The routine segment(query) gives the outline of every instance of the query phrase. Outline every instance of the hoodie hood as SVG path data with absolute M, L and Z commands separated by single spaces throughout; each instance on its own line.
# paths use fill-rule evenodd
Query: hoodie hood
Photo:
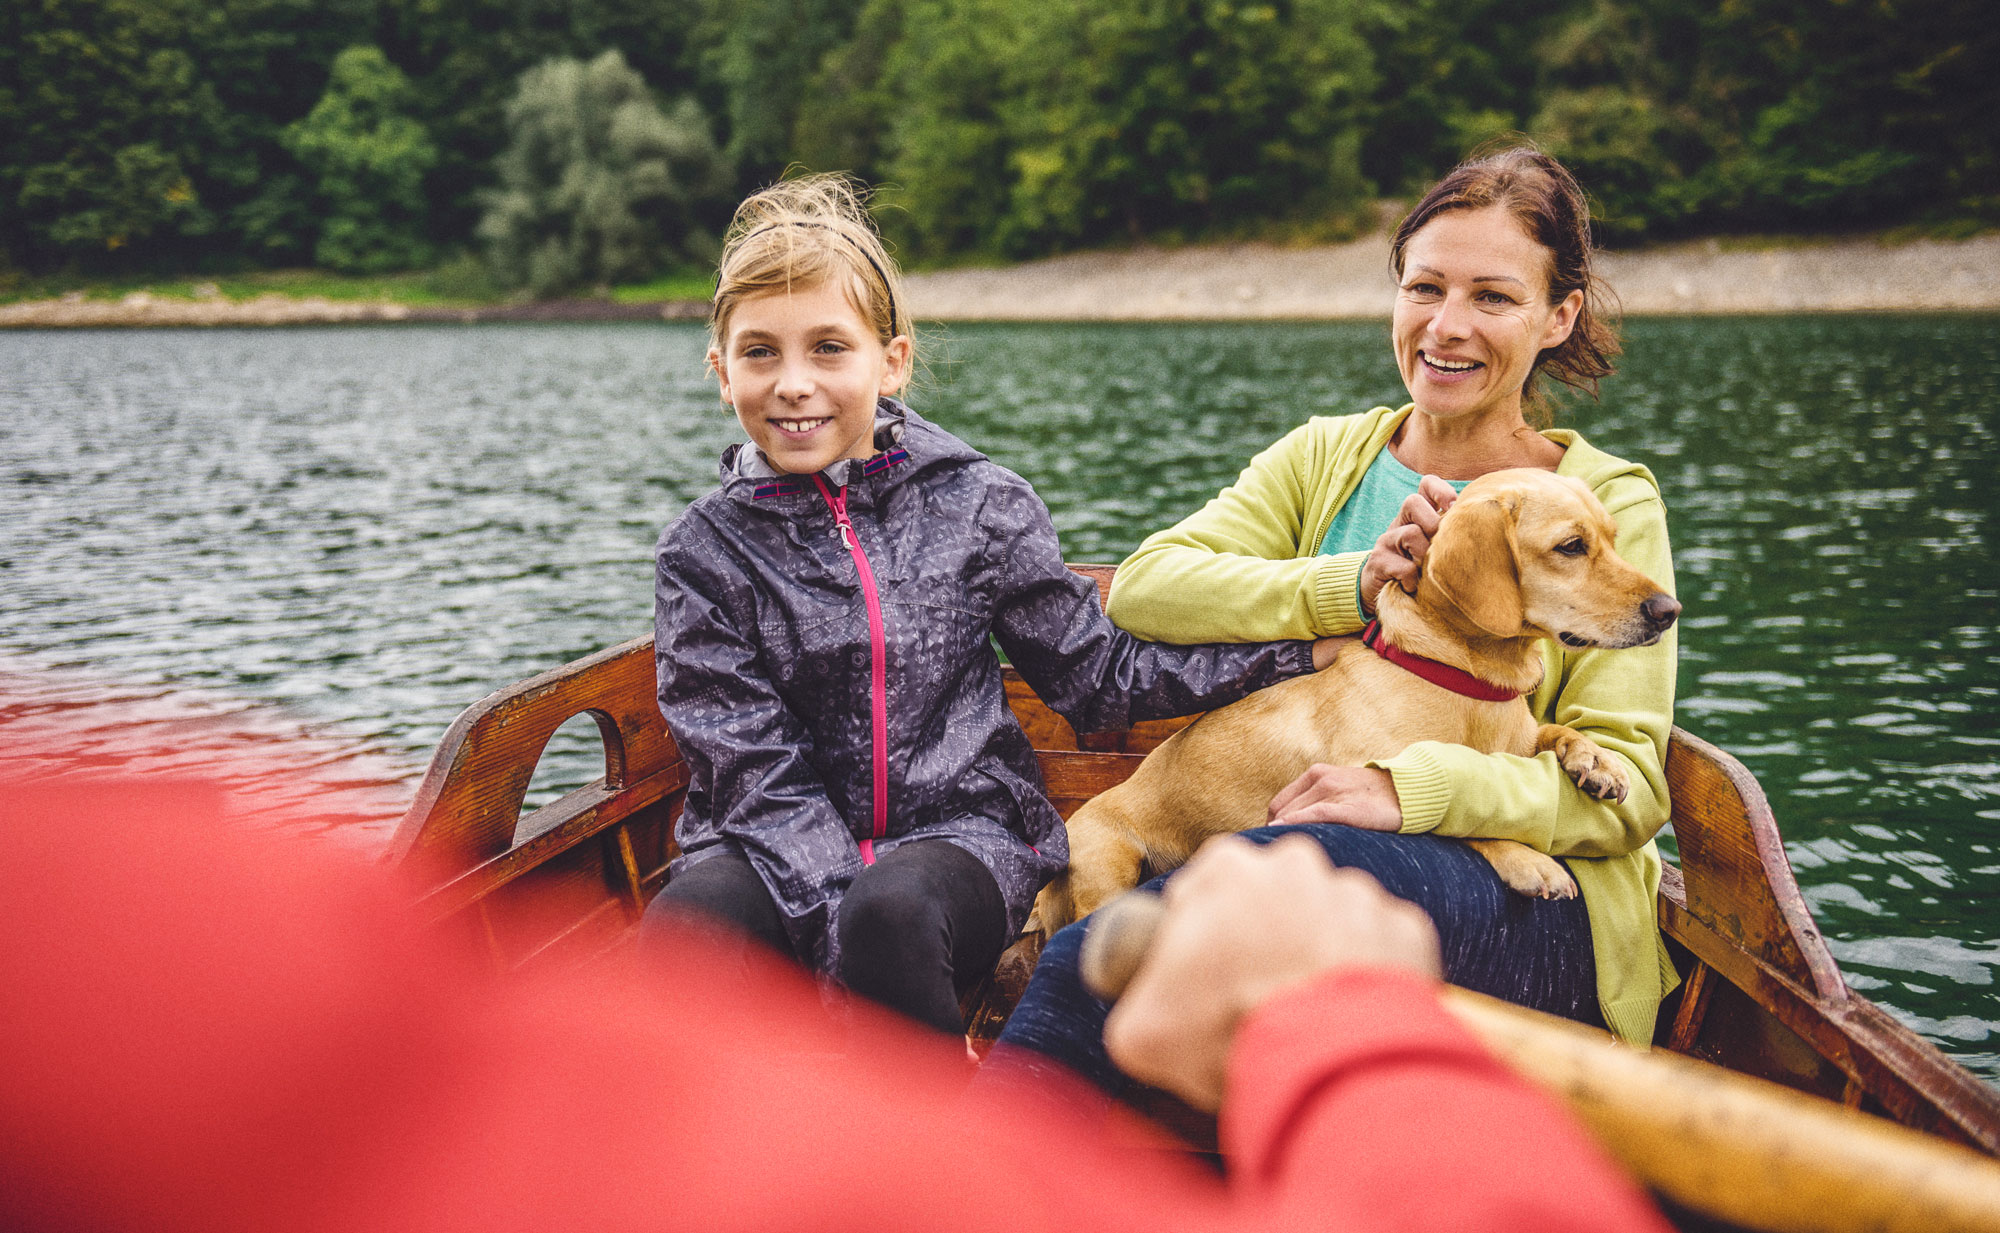
M 1659 487 L 1654 476 L 1646 466 L 1610 455 L 1590 444 L 1572 429 L 1547 429 L 1541 435 L 1565 447 L 1565 454 L 1557 469 L 1558 474 L 1580 480 L 1596 495 L 1609 512 L 1614 513 L 1637 500 L 1660 499 Z

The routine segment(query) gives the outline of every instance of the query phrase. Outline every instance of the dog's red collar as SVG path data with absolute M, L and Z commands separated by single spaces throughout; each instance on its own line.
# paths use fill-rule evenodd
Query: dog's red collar
M 1362 633 L 1362 642 L 1383 658 L 1430 682 L 1460 695 L 1482 701 L 1510 701 L 1522 696 L 1521 692 L 1494 685 L 1463 670 L 1441 662 L 1409 654 L 1381 639 L 1380 621 L 1371 621 Z

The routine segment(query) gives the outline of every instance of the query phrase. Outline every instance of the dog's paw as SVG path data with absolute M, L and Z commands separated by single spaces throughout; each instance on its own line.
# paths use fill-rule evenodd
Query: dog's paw
M 1558 756 L 1563 769 L 1583 791 L 1600 800 L 1623 802 L 1629 794 L 1629 777 L 1622 765 L 1601 748 L 1581 735 L 1562 743 Z
M 1509 888 L 1518 894 L 1543 899 L 1574 899 L 1579 892 L 1574 879 L 1560 861 L 1541 853 L 1524 849 L 1526 855 L 1497 868 Z
M 1044 942 L 1077 918 L 1074 902 L 1070 895 L 1069 878 L 1065 872 L 1039 892 L 1024 926 L 1024 933 L 1032 934 Z
M 1572 876 L 1560 862 L 1550 858 L 1546 865 L 1524 873 L 1518 881 L 1509 881 L 1510 889 L 1527 896 L 1551 900 L 1576 898 L 1579 890 Z
M 1574 899 L 1579 892 L 1573 878 L 1561 861 L 1518 842 L 1507 840 L 1469 840 L 1469 845 L 1488 861 L 1504 884 L 1515 893 L 1543 899 Z

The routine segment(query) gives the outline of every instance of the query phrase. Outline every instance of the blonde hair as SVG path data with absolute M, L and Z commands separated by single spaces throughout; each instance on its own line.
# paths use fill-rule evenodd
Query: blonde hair
M 900 273 L 885 247 L 866 208 L 867 189 L 841 173 L 823 173 L 782 181 L 751 195 L 737 209 L 725 237 L 710 318 L 712 345 L 722 348 L 733 308 L 745 298 L 772 292 L 816 287 L 848 275 L 845 287 L 863 319 L 885 345 L 901 334 L 911 336 L 914 353 L 914 332 L 905 313 Z

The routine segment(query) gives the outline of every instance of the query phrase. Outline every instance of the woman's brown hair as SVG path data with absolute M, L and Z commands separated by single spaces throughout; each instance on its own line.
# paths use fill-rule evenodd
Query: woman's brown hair
M 1549 253 L 1549 303 L 1558 304 L 1572 291 L 1582 291 L 1582 306 L 1568 339 L 1539 353 L 1522 388 L 1524 404 L 1536 418 L 1546 418 L 1546 403 L 1537 386 L 1542 375 L 1596 397 L 1599 379 L 1615 371 L 1612 359 L 1620 353 L 1616 297 L 1594 273 L 1588 200 L 1573 175 L 1556 160 L 1531 145 L 1514 143 L 1488 153 L 1477 153 L 1436 183 L 1402 221 L 1395 234 L 1389 263 L 1398 281 L 1402 278 L 1407 245 L 1426 224 L 1443 212 L 1502 207 Z

